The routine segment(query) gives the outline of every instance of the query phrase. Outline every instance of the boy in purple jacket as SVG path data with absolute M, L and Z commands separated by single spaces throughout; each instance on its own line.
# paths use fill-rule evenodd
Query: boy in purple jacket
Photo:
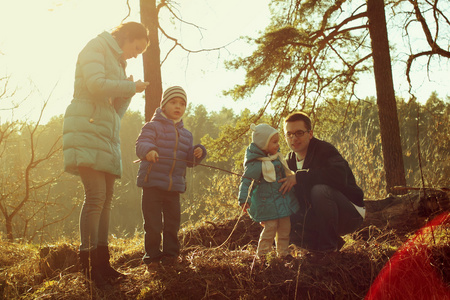
M 206 156 L 206 148 L 200 144 L 193 146 L 193 136 L 183 125 L 182 117 L 186 111 L 187 99 L 185 91 L 180 86 L 172 86 L 165 91 L 160 105 L 151 120 L 144 125 L 136 143 L 136 154 L 141 160 L 137 178 L 137 185 L 143 188 L 142 201 L 142 209 L 144 221 L 145 241 L 145 254 L 142 261 L 147 265 L 148 272 L 152 273 L 156 272 L 161 263 L 173 264 L 177 261 L 180 248 L 178 238 L 181 214 L 180 205 L 180 194 L 186 191 L 185 175 L 187 167 L 192 167 Z

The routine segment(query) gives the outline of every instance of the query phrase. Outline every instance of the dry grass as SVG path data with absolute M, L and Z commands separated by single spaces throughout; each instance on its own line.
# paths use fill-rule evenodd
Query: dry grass
M 121 271 L 127 273 L 128 277 L 108 291 L 101 291 L 92 286 L 79 272 L 76 259 L 77 245 L 65 242 L 51 246 L 39 248 L 25 244 L 16 244 L 0 241 L 0 298 L 7 299 L 364 299 L 377 276 L 396 251 L 407 245 L 412 249 L 423 249 L 422 244 L 427 250 L 426 259 L 430 262 L 436 275 L 450 291 L 450 248 L 449 244 L 450 222 L 448 218 L 441 224 L 407 240 L 408 236 L 400 235 L 394 230 L 382 229 L 371 226 L 345 237 L 346 243 L 340 254 L 315 262 L 301 249 L 292 249 L 298 256 L 290 263 L 271 255 L 264 263 L 254 258 L 260 227 L 246 217 L 224 221 L 219 224 L 207 223 L 202 226 L 182 231 L 180 236 L 183 246 L 180 265 L 176 268 L 166 268 L 152 277 L 144 274 L 146 268 L 141 263 L 143 240 L 141 235 L 125 240 L 115 239 L 111 241 L 113 265 Z M 388 292 L 389 286 L 385 285 L 383 290 Z M 414 251 L 409 251 L 412 256 L 416 255 Z M 425 276 L 422 284 L 427 285 Z

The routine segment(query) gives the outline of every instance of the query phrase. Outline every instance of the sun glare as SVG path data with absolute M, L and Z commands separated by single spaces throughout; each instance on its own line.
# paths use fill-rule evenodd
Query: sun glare
M 0 28 L 9 28 L 3 31 L 0 40 L 0 63 L 2 71 L 1 77 L 10 77 L 8 87 L 16 92 L 16 98 L 28 98 L 30 104 L 20 108 L 23 112 L 16 111 L 15 116 L 23 114 L 25 118 L 35 119 L 44 101 L 50 98 L 51 105 L 46 109 L 48 116 L 62 113 L 70 101 L 73 91 L 73 77 L 78 53 L 87 42 L 101 32 L 117 26 L 126 15 L 126 4 L 119 1 L 98 0 L 94 1 L 86 0 L 47 0 L 41 1 L 25 0 L 23 1 L 10 1 L 6 4 L 0 4 Z M 0 110 L 0 114 L 10 114 Z M 107 14 L 104 8 L 108 7 Z

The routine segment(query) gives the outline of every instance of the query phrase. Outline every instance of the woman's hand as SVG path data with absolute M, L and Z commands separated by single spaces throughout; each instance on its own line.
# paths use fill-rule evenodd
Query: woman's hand
M 140 93 L 144 91 L 149 84 L 149 82 L 143 82 L 140 80 L 135 82 L 136 89 L 136 93 Z M 132 78 L 131 75 L 130 77 Z
M 151 150 L 151 151 L 147 153 L 146 157 L 146 161 L 147 160 L 154 163 L 155 162 L 157 162 L 159 157 L 158 153 L 154 150 Z

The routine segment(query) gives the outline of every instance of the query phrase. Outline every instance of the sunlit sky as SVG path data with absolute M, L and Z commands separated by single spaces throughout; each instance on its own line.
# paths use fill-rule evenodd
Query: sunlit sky
M 10 77 L 7 90 L 16 92 L 14 96 L 0 101 L 0 122 L 11 118 L 10 101 L 19 102 L 26 99 L 19 109 L 14 110 L 14 118 L 36 119 L 44 100 L 50 99 L 44 115 L 44 121 L 54 115 L 63 114 L 72 97 L 74 73 L 77 55 L 88 41 L 103 31 L 110 30 L 121 22 L 129 14 L 125 0 L 22 0 L 7 1 L 2 0 L 0 4 L 0 77 Z M 178 37 L 182 36 L 182 42 L 190 49 L 212 48 L 228 45 L 226 49 L 205 53 L 188 55 L 180 49 L 172 52 L 162 69 L 163 89 L 173 85 L 181 85 L 186 89 L 189 101 L 196 105 L 203 104 L 209 110 L 219 110 L 223 107 L 231 107 L 239 109 L 243 107 L 256 108 L 264 103 L 265 92 L 257 93 L 250 98 L 237 103 L 222 95 L 222 91 L 242 82 L 245 73 L 225 71 L 223 61 L 251 53 L 251 48 L 242 40 L 237 40 L 241 36 L 256 36 L 269 22 L 268 0 L 180 0 L 178 8 L 180 14 L 186 21 L 201 26 L 202 31 L 185 24 L 181 28 L 176 24 L 169 23 L 163 14 L 161 21 L 163 27 L 170 33 Z M 431 83 L 424 72 L 418 80 L 418 95 L 426 98 L 435 89 L 442 98 L 450 94 L 450 85 L 444 79 L 449 77 L 447 72 L 435 71 Z M 128 61 L 127 73 L 137 79 L 143 79 L 142 57 Z M 130 0 L 131 12 L 126 21 L 139 21 L 139 0 Z M 366 78 L 359 87 L 370 96 L 375 94 L 373 78 Z M 141 95 L 136 95 L 132 101 L 131 109 L 144 111 L 144 101 Z M 397 95 L 407 89 L 406 83 L 396 82 Z M 163 57 L 172 44 L 167 41 L 161 44 Z
M 15 117 L 35 119 L 44 100 L 50 99 L 44 118 L 63 113 L 72 98 L 74 74 L 77 55 L 89 40 L 105 30 L 109 31 L 120 23 L 129 13 L 125 0 L 24 0 L 4 1 L 0 2 L 0 77 L 11 77 L 8 86 L 10 90 L 17 90 L 14 98 L 18 101 L 28 97 L 22 108 L 14 112 Z M 203 29 L 200 34 L 198 29 L 185 24 L 180 28 L 163 17 L 161 22 L 166 31 L 178 37 L 182 34 L 182 41 L 189 49 L 213 48 L 226 45 L 245 35 L 255 36 L 269 21 L 268 0 L 224 1 L 214 0 L 179 1 L 179 14 L 188 22 L 194 23 Z M 244 41 L 238 41 L 219 51 L 188 55 L 179 49 L 171 53 L 162 70 L 163 88 L 173 85 L 181 85 L 187 90 L 189 100 L 195 105 L 202 104 L 210 110 L 219 110 L 223 107 L 237 106 L 232 100 L 222 96 L 222 91 L 238 83 L 236 74 L 224 71 L 223 60 L 233 58 L 244 53 L 251 54 Z M 128 60 L 127 73 L 137 79 L 143 79 L 142 56 Z M 138 0 L 130 0 L 131 13 L 127 21 L 140 21 Z M 131 109 L 143 111 L 145 106 L 141 93 L 133 97 Z M 0 110 L 0 117 L 5 121 L 12 113 L 7 110 Z M 173 44 L 166 41 L 161 46 L 163 55 Z M 8 101 L 1 101 L 0 109 L 9 108 Z M 255 99 L 248 99 L 255 105 L 261 100 Z M 245 75 L 241 72 L 240 79 Z M 249 11 L 253 12 L 249 18 Z

